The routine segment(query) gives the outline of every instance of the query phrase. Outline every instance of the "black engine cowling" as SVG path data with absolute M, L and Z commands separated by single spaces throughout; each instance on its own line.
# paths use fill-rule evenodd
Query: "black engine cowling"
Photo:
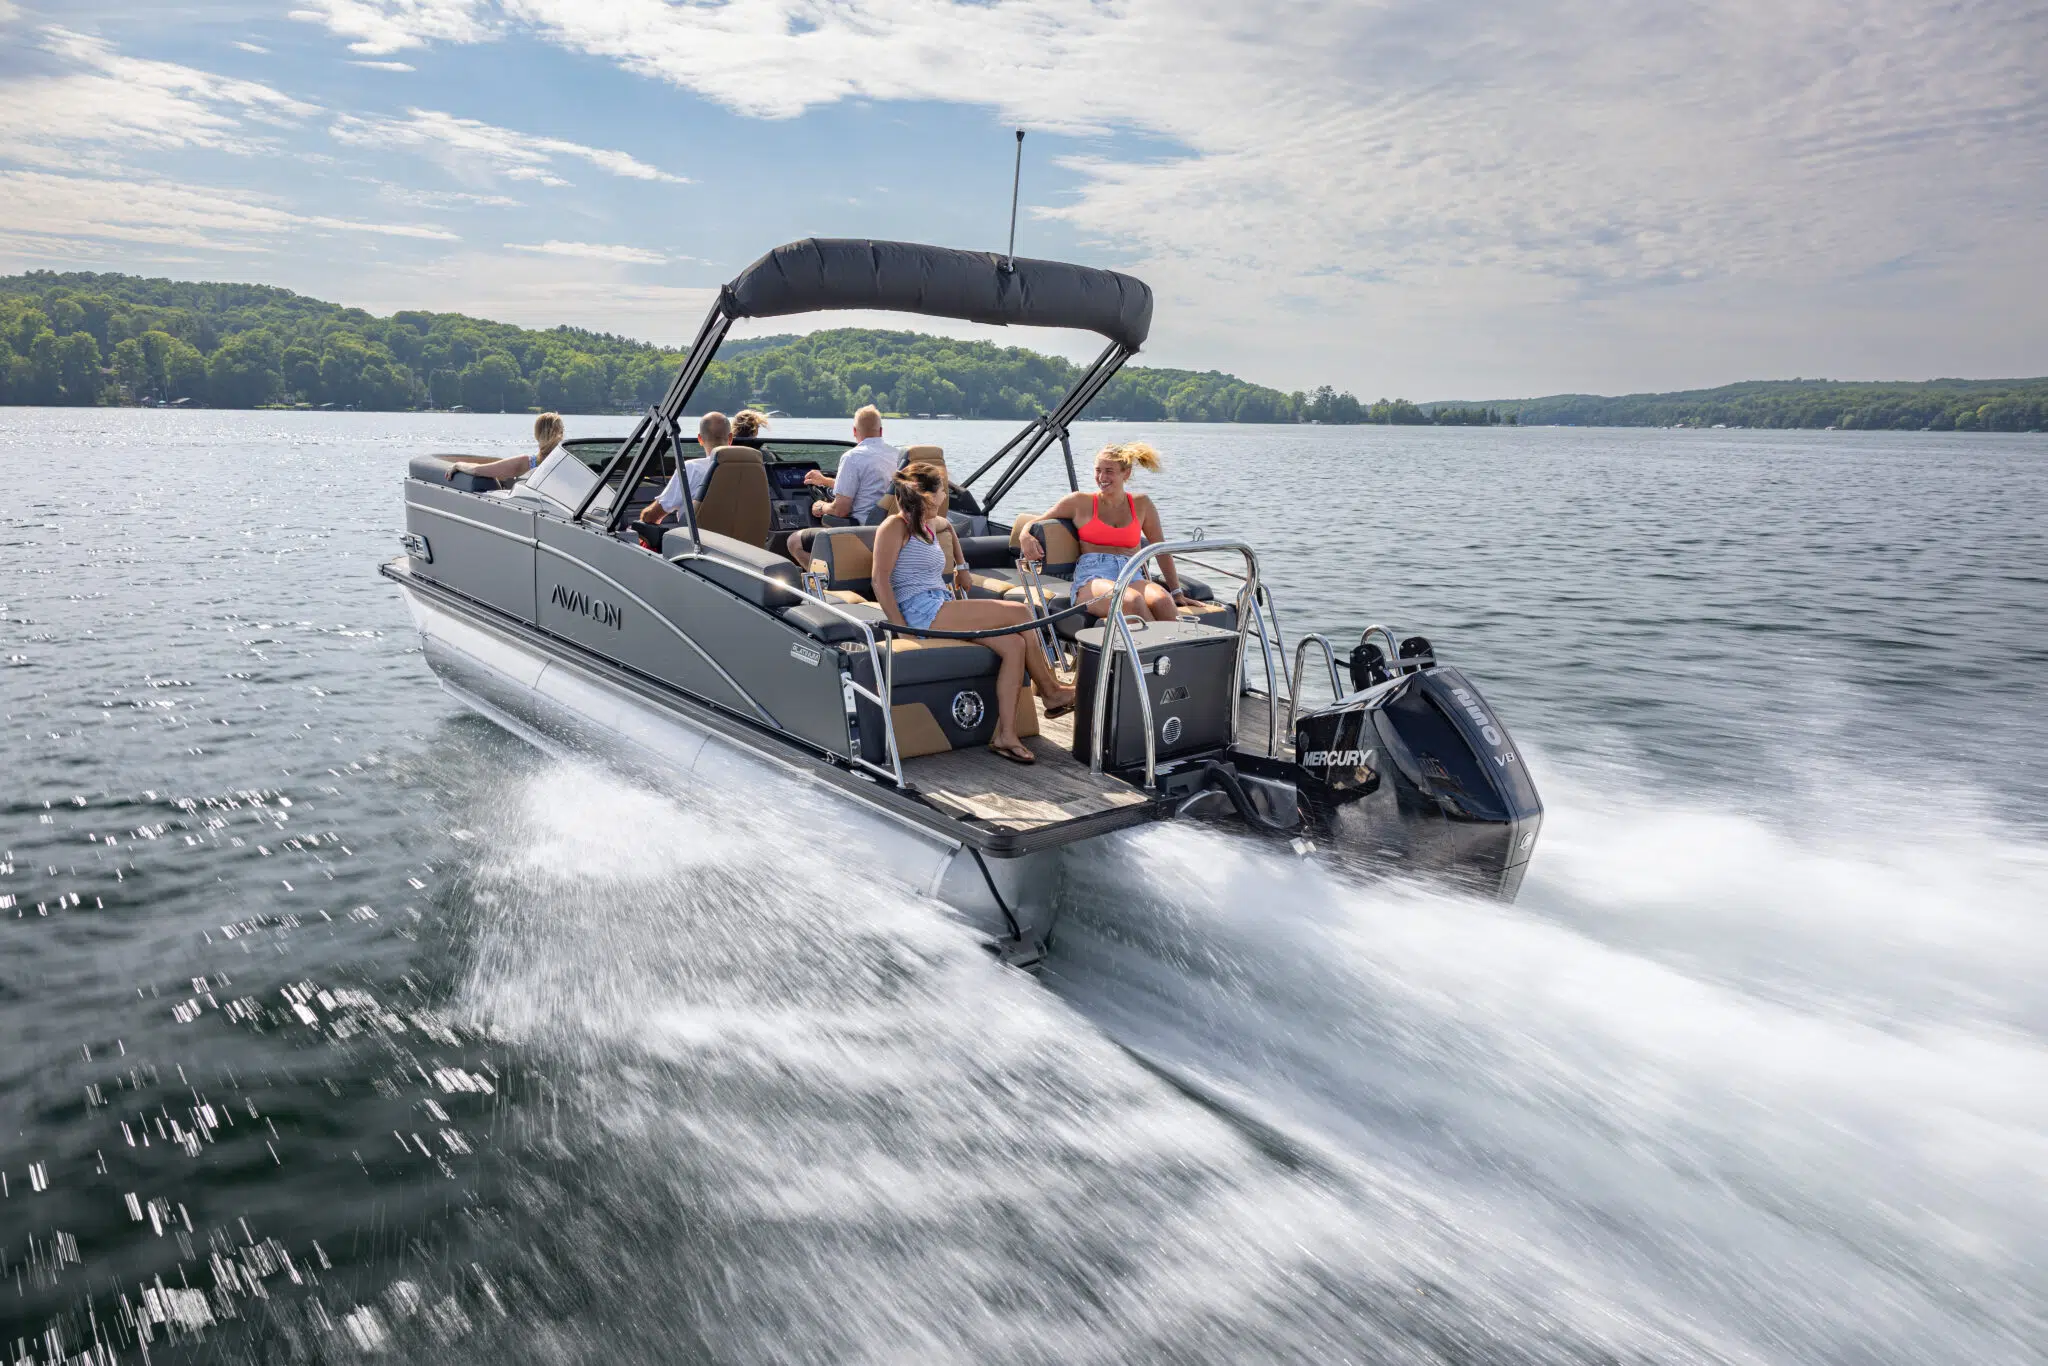
M 1329 815 L 1339 830 L 1356 827 L 1361 841 L 1513 898 L 1542 823 L 1542 804 L 1515 744 L 1473 683 L 1454 667 L 1430 663 L 1413 672 L 1387 677 L 1348 702 L 1298 717 L 1294 736 L 1303 795 Z M 1424 641 L 1415 652 L 1402 648 L 1406 664 L 1433 657 Z

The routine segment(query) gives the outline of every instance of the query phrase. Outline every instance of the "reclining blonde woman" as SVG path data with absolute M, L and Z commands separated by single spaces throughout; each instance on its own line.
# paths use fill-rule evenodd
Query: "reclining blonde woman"
M 553 455 L 565 452 L 561 446 L 565 432 L 564 421 L 558 413 L 546 412 L 535 418 L 534 435 L 538 448 L 537 453 L 499 459 L 469 456 L 449 456 L 451 467 L 446 477 L 451 478 L 458 470 L 482 477 L 503 480 L 524 476 L 544 463 Z
M 1147 494 L 1131 494 L 1125 486 L 1136 467 L 1154 473 L 1162 467 L 1159 455 L 1149 443 L 1133 442 L 1104 447 L 1095 458 L 1094 473 L 1098 493 L 1070 493 L 1041 515 L 1027 520 L 1018 544 L 1024 560 L 1042 561 L 1045 549 L 1027 528 L 1038 522 L 1063 518 L 1074 522 L 1082 550 L 1073 570 L 1074 602 L 1089 601 L 1089 614 L 1105 618 L 1113 607 L 1109 599 L 1116 579 L 1131 556 L 1145 544 L 1164 540 L 1157 508 Z M 1178 607 L 1194 601 L 1181 591 L 1172 557 L 1160 555 L 1156 561 L 1163 584 L 1140 577 L 1123 592 L 1123 615 L 1165 622 L 1178 619 Z
M 994 600 L 960 600 L 943 582 L 948 543 L 957 564 L 955 587 L 965 591 L 970 574 L 947 515 L 946 471 L 935 465 L 919 462 L 897 472 L 890 485 L 900 509 L 881 523 L 874 540 L 872 578 L 877 602 L 890 622 L 922 629 L 974 631 L 1017 625 L 1032 619 L 1025 604 Z M 1025 673 L 1029 673 L 1050 718 L 1072 710 L 1076 692 L 1060 685 L 1035 635 L 1027 632 L 986 638 L 980 642 L 998 654 L 997 723 L 988 748 L 1002 757 L 1023 765 L 1037 762 L 1016 732 L 1016 708 Z

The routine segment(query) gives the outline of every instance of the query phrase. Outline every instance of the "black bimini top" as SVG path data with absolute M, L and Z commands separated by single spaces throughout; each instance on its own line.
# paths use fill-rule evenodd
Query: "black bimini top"
M 734 317 L 775 317 L 821 310 L 862 309 L 915 313 L 993 324 L 1071 328 L 1093 331 L 1134 353 L 1148 336 L 1153 308 L 1152 291 L 1140 280 L 1120 273 L 1064 263 L 1017 258 L 1012 270 L 1004 255 L 887 241 L 811 238 L 779 247 L 760 258 L 725 287 L 725 310 Z

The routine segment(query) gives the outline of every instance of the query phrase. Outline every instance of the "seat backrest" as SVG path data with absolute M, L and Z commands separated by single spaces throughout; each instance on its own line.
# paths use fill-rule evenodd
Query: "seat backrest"
M 447 487 L 472 492 L 494 491 L 504 486 L 494 479 L 485 478 L 469 473 L 445 455 L 416 455 L 409 460 L 409 477 L 432 483 L 440 483 Z
M 778 612 L 808 601 L 799 588 L 797 568 L 784 556 L 712 531 L 703 531 L 700 545 L 692 538 L 687 527 L 670 527 L 662 537 L 661 554 L 682 569 L 716 583 L 756 606 Z M 763 582 L 762 574 L 775 583 Z
M 1036 521 L 1028 528 L 1044 548 L 1045 558 L 1041 573 L 1051 577 L 1070 578 L 1082 551 L 1075 524 L 1070 520 L 1062 518 Z
M 819 576 L 825 589 L 855 593 L 871 600 L 875 598 L 872 576 L 874 560 L 873 549 L 878 528 L 871 526 L 821 529 L 810 534 L 811 570 Z M 956 562 L 950 543 L 946 542 L 946 571 L 949 581 Z
M 877 527 L 820 528 L 810 536 L 811 571 L 818 575 L 826 589 L 858 593 L 861 597 L 872 598 L 873 546 Z
M 771 493 L 760 451 L 743 446 L 722 446 L 712 453 L 713 464 L 695 514 L 701 530 L 728 536 L 754 547 L 765 546 L 771 524 Z

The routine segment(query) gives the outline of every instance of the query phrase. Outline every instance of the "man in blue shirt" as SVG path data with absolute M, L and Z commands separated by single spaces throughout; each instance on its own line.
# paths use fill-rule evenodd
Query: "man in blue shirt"
M 814 517 L 849 519 L 863 525 L 871 519 L 881 498 L 888 493 L 892 477 L 902 465 L 902 452 L 882 440 L 882 417 L 874 405 L 866 405 L 853 414 L 853 435 L 857 444 L 842 456 L 834 476 L 813 469 L 805 476 L 806 485 L 831 491 L 831 498 L 816 500 L 810 509 Z M 792 532 L 787 544 L 789 556 L 799 565 L 809 564 L 807 544 L 812 528 Z

